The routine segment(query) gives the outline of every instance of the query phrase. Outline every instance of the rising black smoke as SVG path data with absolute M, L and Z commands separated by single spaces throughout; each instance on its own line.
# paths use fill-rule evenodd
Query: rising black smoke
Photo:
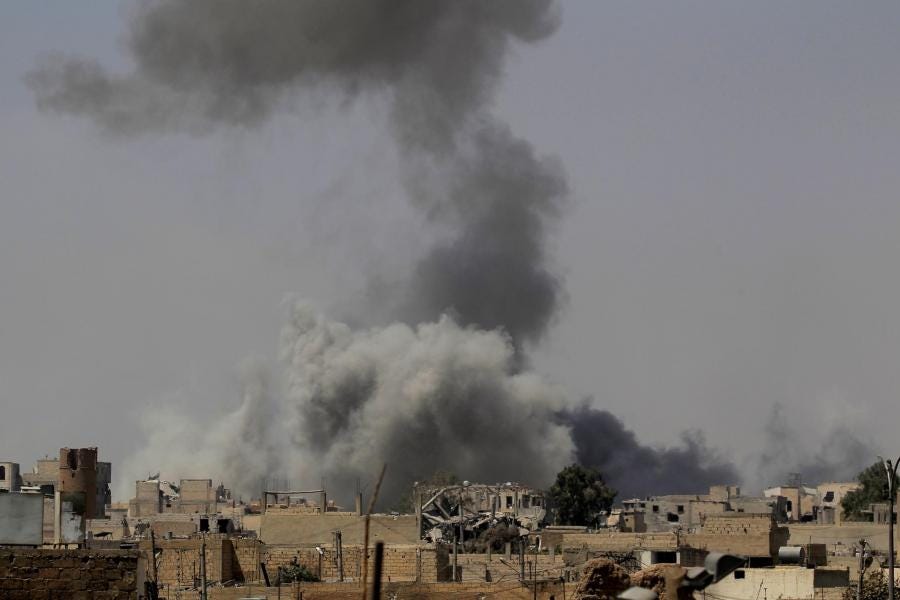
M 373 471 L 378 462 L 386 459 L 398 481 L 427 475 L 441 467 L 471 479 L 529 478 L 542 485 L 574 455 L 570 425 L 579 444 L 578 457 L 610 467 L 624 489 L 629 489 L 627 463 L 649 460 L 654 473 L 695 463 L 684 475 L 705 482 L 730 473 L 719 463 L 709 463 L 702 442 L 668 454 L 645 449 L 609 414 L 578 407 L 566 413 L 579 418 L 562 424 L 557 417 L 567 409 L 558 390 L 521 369 L 524 345 L 539 341 L 559 309 L 563 286 L 550 267 L 545 240 L 563 208 L 568 186 L 558 161 L 540 156 L 489 111 L 512 42 L 537 43 L 558 28 L 559 7 L 551 0 L 164 0 L 139 4 L 131 18 L 127 44 L 135 67 L 129 74 L 111 74 L 95 61 L 59 56 L 49 57 L 26 77 L 42 109 L 89 117 L 108 133 L 125 137 L 150 132 L 207 133 L 219 126 L 254 127 L 278 112 L 294 110 L 315 93 L 326 93 L 342 104 L 365 92 L 389 101 L 392 130 L 403 164 L 401 177 L 411 202 L 441 235 L 390 301 L 389 313 L 401 323 L 357 332 L 295 306 L 281 343 L 288 383 L 280 417 L 294 425 L 279 443 L 261 434 L 258 424 L 234 423 L 237 434 L 267 441 L 270 468 L 294 468 L 274 458 L 302 448 L 301 470 L 313 464 L 341 482 Z M 256 420 L 262 409 L 240 413 Z
M 600 469 L 608 483 L 618 492 L 620 498 L 645 497 L 652 494 L 666 493 L 675 494 L 707 494 L 710 485 L 740 482 L 740 476 L 733 464 L 708 447 L 700 431 L 687 431 L 682 434 L 682 445 L 673 447 L 652 447 L 641 444 L 632 431 L 628 430 L 620 420 L 609 412 L 584 406 L 564 411 L 560 417 L 564 423 L 570 424 L 578 463 Z

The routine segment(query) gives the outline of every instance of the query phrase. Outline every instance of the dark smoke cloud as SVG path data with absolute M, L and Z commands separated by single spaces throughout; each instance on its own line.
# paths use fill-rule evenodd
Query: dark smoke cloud
M 606 482 L 618 491 L 618 498 L 644 497 L 655 494 L 683 494 L 706 493 L 710 485 L 737 483 L 740 477 L 735 466 L 708 447 L 701 432 L 689 431 L 682 433 L 682 446 L 663 448 L 650 447 L 640 443 L 633 432 L 625 428 L 621 420 L 610 413 L 584 405 L 561 413 L 561 420 L 571 427 L 578 462 L 583 465 L 599 468 Z
M 561 286 L 546 264 L 544 241 L 547 221 L 555 217 L 567 184 L 557 163 L 536 157 L 530 145 L 515 137 L 486 111 L 500 77 L 510 41 L 535 42 L 553 33 L 558 25 L 558 10 L 552 0 L 313 0 L 257 0 L 250 5 L 242 0 L 167 1 L 142 4 L 133 17 L 127 44 L 136 66 L 132 74 L 112 75 L 94 61 L 54 56 L 27 76 L 40 108 L 90 117 L 106 131 L 124 136 L 150 131 L 208 131 L 218 125 L 255 126 L 279 110 L 289 110 L 302 102 L 304 90 L 325 89 L 348 100 L 362 92 L 384 93 L 391 98 L 395 136 L 408 168 L 405 179 L 414 204 L 423 208 L 435 222 L 450 229 L 449 239 L 433 248 L 415 270 L 406 292 L 391 300 L 390 315 L 410 323 L 434 319 L 449 310 L 462 322 L 487 328 L 504 327 L 518 342 L 539 339 L 557 309 Z
M 459 476 L 493 481 L 516 477 L 542 486 L 573 457 L 575 441 L 579 461 L 599 466 L 623 493 L 678 492 L 734 478 L 729 466 L 716 461 L 700 439 L 687 438 L 683 448 L 656 450 L 643 446 L 610 414 L 583 408 L 566 411 L 567 423 L 555 417 L 567 408 L 560 391 L 521 369 L 525 345 L 540 340 L 559 309 L 563 286 L 551 266 L 545 242 L 563 207 L 568 190 L 561 164 L 538 153 L 489 112 L 511 42 L 537 43 L 557 30 L 559 8 L 551 0 L 163 0 L 140 4 L 131 18 L 127 44 L 135 67 L 127 74 L 110 73 L 95 61 L 56 55 L 47 58 L 26 78 L 41 109 L 87 117 L 113 136 L 129 136 L 153 132 L 207 133 L 221 126 L 254 128 L 278 112 L 297 110 L 326 96 L 339 106 L 367 93 L 389 101 L 391 127 L 402 161 L 402 179 L 411 202 L 434 229 L 436 242 L 382 306 L 365 306 L 364 313 L 386 313 L 402 323 L 356 331 L 296 307 L 282 341 L 288 388 L 272 420 L 292 423 L 290 427 L 264 431 L 249 404 L 225 420 L 228 430 L 249 441 L 266 439 L 282 456 L 300 448 L 299 465 L 281 465 L 271 452 L 253 457 L 269 466 L 315 476 L 324 474 L 347 490 L 386 460 L 392 465 L 386 494 L 399 493 L 399 486 L 440 469 L 453 469 Z
M 815 442 L 811 442 L 792 425 L 782 404 L 774 403 L 764 427 L 765 447 L 756 460 L 757 479 L 761 487 L 782 485 L 789 482 L 798 474 L 803 483 L 815 485 L 826 481 L 854 481 L 859 472 L 875 461 L 879 451 L 875 444 L 863 437 L 850 422 L 837 422 L 822 430 Z

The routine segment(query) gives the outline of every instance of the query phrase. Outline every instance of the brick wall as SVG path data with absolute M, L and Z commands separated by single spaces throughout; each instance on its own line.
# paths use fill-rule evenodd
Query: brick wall
M 506 581 L 493 583 L 477 582 L 467 583 L 382 583 L 383 597 L 412 598 L 426 598 L 433 600 L 482 597 L 521 600 L 531 600 L 534 596 L 532 588 L 517 581 Z M 362 595 L 362 587 L 357 583 L 305 583 L 296 585 L 284 585 L 279 592 L 277 588 L 252 587 L 252 595 L 246 587 L 232 588 L 212 588 L 208 590 L 209 600 L 236 600 L 250 596 L 272 599 L 280 598 L 293 600 L 301 597 L 305 600 L 358 600 Z M 558 582 L 537 582 L 537 599 L 548 600 L 552 594 L 556 598 L 571 597 L 575 584 L 565 584 Z
M 136 551 L 110 550 L 42 550 L 0 549 L 0 598 L 11 600 L 49 600 L 59 598 L 71 598 L 81 600 L 137 600 L 139 591 L 143 594 L 144 565 L 140 553 Z
M 578 533 L 558 533 L 558 542 L 555 534 L 553 540 L 545 533 L 544 540 L 546 545 L 561 546 L 563 550 L 568 549 L 586 548 L 592 550 L 619 552 L 625 552 L 635 549 L 647 549 L 669 551 L 674 551 L 679 544 L 675 533 L 635 533 L 601 532 L 592 534 Z
M 413 545 L 391 545 L 385 547 L 384 558 L 384 572 L 386 581 L 425 582 L 437 582 L 450 579 L 447 549 Z M 270 578 L 275 579 L 278 566 L 287 566 L 296 558 L 297 562 L 325 581 L 335 581 L 339 577 L 335 552 L 331 546 L 322 546 L 323 555 L 314 547 L 267 546 L 261 551 Z M 356 581 L 362 578 L 362 547 L 343 545 L 343 572 L 345 580 Z M 370 546 L 368 559 L 370 571 L 374 561 L 374 548 Z
M 262 579 L 259 566 L 264 547 L 260 541 L 253 539 L 231 539 L 233 549 L 232 566 L 233 575 L 235 580 L 249 582 L 258 581 Z
M 787 543 L 789 532 L 787 528 L 777 526 L 769 514 L 734 514 L 711 515 L 707 517 L 700 533 L 683 535 L 682 540 L 685 544 L 700 549 L 761 557 L 776 555 L 779 547 Z
M 189 539 L 187 540 L 156 540 L 157 560 L 157 578 L 161 586 L 174 587 L 193 585 L 195 578 L 200 576 L 201 551 L 202 539 Z M 221 582 L 234 580 L 232 540 L 211 536 L 206 541 L 206 574 L 208 582 Z M 141 550 L 150 551 L 150 541 L 143 541 L 140 546 Z

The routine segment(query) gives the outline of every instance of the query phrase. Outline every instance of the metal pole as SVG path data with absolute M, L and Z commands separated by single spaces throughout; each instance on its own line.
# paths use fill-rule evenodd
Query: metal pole
M 889 473 L 889 600 L 894 600 L 895 594 L 895 577 L 894 570 L 895 566 L 894 545 L 894 509 L 896 497 L 896 487 L 897 467 L 900 466 L 900 457 L 893 466 L 890 461 L 886 462 Z

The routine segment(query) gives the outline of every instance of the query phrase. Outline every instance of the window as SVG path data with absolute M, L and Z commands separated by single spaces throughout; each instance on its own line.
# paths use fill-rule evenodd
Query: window
M 646 508 L 646 503 L 642 502 L 640 504 L 640 508 Z
M 679 516 L 676 514 L 672 513 L 668 513 L 667 516 L 667 521 L 675 523 L 679 522 Z
M 823 499 L 824 502 L 833 502 L 835 494 L 834 491 L 827 491 Z
M 654 513 L 658 513 L 659 511 L 659 505 L 653 505 L 652 508 L 652 512 Z
M 792 502 L 791 500 L 787 500 L 786 505 L 786 510 L 788 511 L 792 511 Z
M 684 512 L 684 506 L 682 505 L 677 505 L 677 513 L 679 514 L 683 514 Z
M 744 570 L 740 569 L 734 572 L 734 578 L 737 579 L 745 579 L 746 575 Z
M 5 481 L 6 479 L 6 467 L 4 466 L 0 466 L 0 481 Z
M 527 495 L 523 495 L 521 500 L 523 509 L 524 508 L 529 508 L 530 506 L 530 497 Z
M 200 532 L 208 532 L 209 530 L 209 520 L 206 518 L 202 518 L 200 519 L 199 528 Z
M 506 496 L 506 508 L 512 508 L 513 506 L 513 500 L 512 496 L 508 496 L 510 495 Z

